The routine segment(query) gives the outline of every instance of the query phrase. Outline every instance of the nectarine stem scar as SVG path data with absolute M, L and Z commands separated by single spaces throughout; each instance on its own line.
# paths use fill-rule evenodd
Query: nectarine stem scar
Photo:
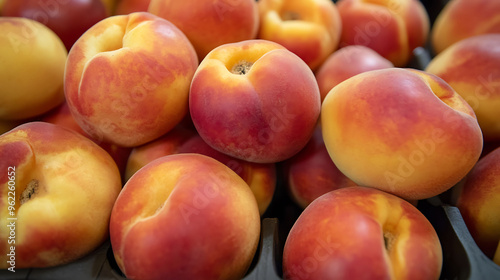
M 38 193 L 39 182 L 35 179 L 32 179 L 27 185 L 27 186 L 21 195 L 20 200 L 21 205 L 27 202 Z
M 231 73 L 239 75 L 244 75 L 249 72 L 253 64 L 252 62 L 249 62 L 245 60 L 241 60 L 243 61 L 240 61 L 232 67 L 231 72 Z
M 395 236 L 392 233 L 388 232 L 384 232 L 383 235 L 384 242 L 386 250 L 390 252 L 393 246 L 394 240 L 395 240 Z

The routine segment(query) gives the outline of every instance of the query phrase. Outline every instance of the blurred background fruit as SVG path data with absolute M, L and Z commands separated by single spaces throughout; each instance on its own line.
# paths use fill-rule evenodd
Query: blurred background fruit
M 22 120 L 37 116 L 46 112 L 61 104 L 64 100 L 64 92 L 63 88 L 65 63 L 67 59 L 67 51 L 59 37 L 45 25 L 31 19 L 15 17 L 0 17 L 0 120 Z
M 32 19 L 40 22 L 48 27 L 52 30 L 60 37 L 69 52 L 69 50 L 77 39 L 94 24 L 110 15 L 105 6 L 101 0 L 5 0 L 2 16 L 17 17 L 22 17 Z

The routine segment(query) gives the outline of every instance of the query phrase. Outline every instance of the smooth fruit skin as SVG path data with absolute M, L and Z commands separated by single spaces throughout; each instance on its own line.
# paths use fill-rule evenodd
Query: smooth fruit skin
M 136 172 L 149 163 L 161 157 L 178 153 L 179 147 L 188 140 L 196 135 L 196 131 L 195 130 L 178 125 L 168 133 L 157 139 L 140 146 L 133 148 L 127 162 L 125 177 L 127 182 Z
M 472 109 L 449 85 L 437 76 L 418 70 L 395 68 L 389 68 L 362 73 L 346 80 L 335 87 L 329 92 L 322 105 L 321 120 L 324 141 L 329 153 L 339 170 L 359 185 L 377 188 L 409 200 L 425 199 L 439 194 L 447 190 L 460 181 L 472 168 L 479 158 L 483 145 L 482 133 Z
M 316 70 L 324 62 L 326 58 L 338 48 L 339 44 L 342 27 L 340 16 L 336 6 L 332 1 L 328 0 L 259 0 L 258 3 L 260 18 L 260 26 L 257 38 L 272 41 L 281 44 L 304 60 L 312 70 Z
M 389 60 L 397 67 L 402 67 L 406 66 L 411 58 L 413 50 L 417 47 L 422 46 L 426 43 L 430 28 L 429 18 L 423 4 L 417 0 L 339 0 L 337 5 L 342 21 L 342 30 L 340 42 L 341 47 L 349 45 L 364 45 L 374 50 L 385 58 Z
M 63 88 L 65 64 L 67 57 L 67 52 L 59 37 L 46 26 L 36 21 L 24 18 L 10 17 L 0 17 L 0 109 L 0 120 L 22 120 L 40 115 L 56 107 L 64 101 L 64 93 Z
M 197 69 L 191 84 L 189 102 L 191 118 L 202 139 L 214 149 L 236 158 L 257 163 L 271 163 L 284 160 L 299 152 L 307 143 L 312 135 L 320 113 L 320 98 L 318 86 L 312 71 L 300 58 L 280 45 L 266 40 L 250 40 L 220 46 L 208 54 Z M 252 66 L 241 73 L 233 74 L 232 69 L 243 61 Z
M 389 61 L 370 48 L 360 45 L 351 45 L 340 49 L 331 54 L 321 66 L 315 74 L 320 90 L 322 102 L 329 91 L 338 84 L 346 79 L 361 73 L 369 71 L 394 67 L 394 65 Z
M 260 217 L 256 201 L 247 184 L 232 170 L 216 160 L 199 154 L 179 154 L 166 156 L 151 162 L 133 175 L 125 185 L 116 202 L 111 216 L 110 229 L 111 242 L 115 258 L 120 268 L 129 279 L 241 279 L 249 267 L 257 248 L 260 235 Z
M 76 40 L 88 29 L 93 25 L 107 17 L 109 15 L 102 0 L 6 0 L 1 16 L 22 17 L 32 19 L 38 21 L 53 30 L 63 42 L 68 52 Z
M 474 111 L 484 136 L 485 141 L 500 141 L 500 34 L 485 34 L 471 37 L 462 40 L 450 46 L 432 59 L 426 68 L 425 71 L 438 76 L 447 82 L 461 97 L 467 101 Z
M 433 25 L 431 32 L 431 37 L 432 49 L 437 55 L 450 46 L 457 42 L 470 37 L 491 33 L 500 33 L 500 2 L 496 0 L 477 0 L 473 1 L 463 0 L 450 0 L 440 12 L 437 17 Z
M 123 147 L 98 140 L 93 138 L 84 131 L 76 122 L 71 114 L 71 113 L 66 101 L 62 104 L 41 117 L 41 121 L 59 125 L 77 132 L 90 139 L 100 146 L 102 148 L 108 152 L 115 161 L 123 177 L 128 159 L 132 149 Z
M 288 193 L 294 202 L 302 208 L 306 208 L 313 200 L 328 192 L 337 189 L 357 185 L 341 172 L 340 172 L 332 160 L 327 150 L 322 137 L 321 126 L 318 125 L 312 137 L 306 146 L 297 154 L 291 158 L 283 162 L 283 167 Z
M 259 26 L 259 17 L 256 0 L 185 0 L 181 1 L 175 0 L 151 0 L 148 8 L 148 12 L 163 18 L 175 24 L 189 39 L 195 48 L 200 61 L 212 50 L 220 45 L 254 39 L 255 40 Z
M 15 269 L 55 266 L 72 262 L 90 253 L 109 238 L 108 226 L 112 208 L 122 186 L 119 171 L 113 159 L 101 148 L 84 136 L 60 126 L 42 122 L 28 122 L 0 136 L 0 168 L 5 171 L 0 174 L 0 221 L 5 225 L 9 224 L 8 217 L 15 217 L 15 244 L 8 243 L 9 231 L 3 228 L 0 232 L 0 268 L 8 268 L 7 260 L 10 246 L 15 246 Z M 8 213 L 8 202 L 12 196 L 15 191 L 15 216 Z M 9 181 L 15 181 L 14 190 L 9 189 Z
M 66 65 L 65 80 L 65 95 L 72 114 L 79 126 L 95 139 L 125 147 L 134 147 L 153 140 L 165 134 L 181 121 L 187 113 L 189 88 L 192 77 L 198 65 L 196 54 L 191 44 L 183 33 L 170 22 L 146 12 L 140 12 L 127 15 L 120 15 L 107 18 L 93 26 L 78 40 L 70 51 Z
M 500 241 L 500 219 L 498 215 L 500 212 L 500 204 L 498 203 L 500 199 L 500 148 L 497 148 L 479 160 L 478 162 L 467 176 L 459 194 L 457 205 L 468 228 L 472 236 L 479 247 L 488 257 L 493 259 L 495 252 Z
M 260 214 L 263 215 L 272 201 L 277 181 L 276 167 L 275 164 L 261 164 L 248 162 L 231 157 L 217 151 L 207 145 L 194 129 L 188 129 L 182 126 L 178 126 L 165 135 L 158 139 L 133 149 L 128 159 L 126 171 L 126 176 L 127 180 L 140 169 L 152 161 L 161 157 L 174 154 L 187 153 L 197 153 L 211 157 L 226 165 L 239 175 L 249 186 L 256 198 L 258 205 Z
M 288 234 L 283 251 L 283 270 L 285 279 L 391 279 L 439 279 L 442 265 L 442 250 L 439 238 L 431 224 L 419 210 L 405 200 L 376 189 L 359 187 L 349 187 L 329 192 L 316 199 L 301 213 Z

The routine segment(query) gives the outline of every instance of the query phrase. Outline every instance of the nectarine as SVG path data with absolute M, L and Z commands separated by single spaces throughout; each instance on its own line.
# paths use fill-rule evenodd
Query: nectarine
M 176 26 L 164 19 L 145 12 L 139 12 L 126 15 L 120 15 L 106 18 L 87 30 L 74 45 L 69 54 L 66 66 L 64 89 L 67 101 L 76 122 L 93 138 L 125 147 L 137 146 L 153 140 L 165 134 L 181 121 L 187 113 L 189 86 L 194 73 L 198 65 L 198 61 L 194 48 L 186 37 Z
M 274 163 L 264 164 L 252 163 L 231 157 L 215 150 L 205 143 L 195 131 L 178 126 L 168 133 L 160 138 L 141 146 L 134 148 L 129 156 L 126 171 L 127 180 L 136 172 L 141 168 L 156 159 L 164 156 L 183 153 L 197 153 L 211 157 L 226 165 L 239 175 L 249 186 L 253 193 L 257 201 L 260 214 L 264 214 L 271 202 L 274 194 L 277 180 L 276 167 Z
M 340 44 L 341 48 L 348 45 L 364 45 L 374 50 L 398 67 L 406 66 L 411 58 L 414 49 L 425 44 L 430 30 L 430 21 L 427 13 L 422 3 L 417 0 L 338 0 L 337 5 L 342 21 L 342 30 Z
M 130 279 L 241 279 L 248 269 L 256 251 L 260 235 L 260 215 L 255 198 L 245 182 L 229 168 L 215 159 L 198 154 L 179 154 L 162 157 L 148 164 L 133 175 L 125 185 L 113 208 L 110 225 L 111 242 L 115 258 L 122 272 Z
M 315 74 L 319 87 L 321 95 L 321 100 L 323 101 L 327 93 L 335 86 L 348 78 L 367 71 L 394 67 L 394 65 L 389 61 L 370 48 L 360 45 L 350 45 L 342 48 L 332 53 L 320 67 Z
M 498 214 L 500 210 L 500 148 L 498 148 L 480 159 L 465 179 L 458 196 L 457 206 L 459 209 L 470 233 L 479 247 L 489 258 L 493 259 L 495 252 L 500 241 L 500 218 Z
M 439 13 L 433 25 L 431 32 L 431 41 L 433 51 L 437 54 L 441 52 L 458 41 L 474 36 L 491 33 L 500 33 L 500 1 L 496 0 L 484 0 L 480 1 L 460 0 L 449 0 L 442 10 Z
M 467 101 L 474 111 L 476 115 L 484 137 L 485 141 L 496 141 L 500 140 L 500 34 L 486 34 L 470 37 L 462 40 L 450 46 L 445 50 L 433 58 L 424 70 L 440 77 L 448 83 L 451 87 Z
M 336 86 L 329 92 L 322 105 L 321 120 L 324 141 L 329 153 L 339 170 L 359 185 L 377 188 L 409 200 L 418 200 L 432 197 L 446 191 L 461 180 L 472 168 L 479 158 L 483 145 L 482 133 L 472 108 L 444 81 L 437 76 L 418 70 L 395 68 L 389 68 L 362 73 L 348 79 Z
M 0 120 L 20 120 L 38 116 L 56 107 L 64 101 L 64 93 L 63 88 L 65 64 L 67 57 L 67 50 L 59 37 L 51 30 L 41 23 L 30 19 L 17 17 L 0 17 L 0 105 Z
M 297 55 L 305 61 L 312 70 L 316 70 L 325 60 L 326 58 L 338 48 L 341 31 L 341 21 L 339 13 L 334 2 L 329 0 L 259 0 L 258 3 L 260 18 L 260 26 L 257 38 L 267 40 L 273 41 L 282 45 Z
M 113 205 L 122 187 L 119 171 L 114 161 L 103 149 L 87 138 L 75 132 L 57 125 L 41 122 L 30 122 L 19 126 L 0 136 L 0 212 L 0 220 L 3 226 L 0 232 L 0 268 L 12 267 L 19 268 L 47 267 L 69 263 L 90 253 L 109 238 L 109 221 Z
M 329 192 L 316 199 L 301 213 L 288 234 L 283 251 L 283 271 L 285 279 L 433 279 L 439 279 L 443 260 L 441 244 L 437 234 L 432 225 L 420 211 L 408 202 L 385 192 L 370 188 L 349 187 Z
M 265 40 L 248 40 L 236 43 L 222 45 L 211 51 L 200 64 L 192 80 L 189 98 L 189 104 L 192 121 L 203 140 L 213 148 L 230 156 L 252 162 L 263 163 L 270 163 L 284 160 L 299 152 L 307 143 L 312 135 L 319 116 L 321 103 L 318 86 L 313 73 L 303 60 L 279 44 Z

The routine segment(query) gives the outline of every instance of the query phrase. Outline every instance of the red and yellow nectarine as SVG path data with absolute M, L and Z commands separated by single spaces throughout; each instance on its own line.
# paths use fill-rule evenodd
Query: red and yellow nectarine
M 498 214 L 500 210 L 500 147 L 480 159 L 465 179 L 458 194 L 458 200 L 456 204 L 460 211 L 470 233 L 479 247 L 489 258 L 493 259 L 495 252 L 500 241 L 500 218 Z
M 437 76 L 418 70 L 395 68 L 389 68 L 362 73 L 348 79 L 336 86 L 329 92 L 322 105 L 321 120 L 324 141 L 329 153 L 339 170 L 359 185 L 377 188 L 409 200 L 418 200 L 435 196 L 447 190 L 460 181 L 471 169 L 479 158 L 483 145 L 482 133 L 472 108 L 445 82 Z
M 342 33 L 340 43 L 341 48 L 348 45 L 364 45 L 374 50 L 398 67 L 406 66 L 411 58 L 414 49 L 425 45 L 430 29 L 430 23 L 428 15 L 422 3 L 417 0 L 338 0 L 337 5 L 342 21 Z
M 279 44 L 265 40 L 249 40 L 236 43 L 222 45 L 211 51 L 200 64 L 192 80 L 189 98 L 189 103 L 191 118 L 202 139 L 213 148 L 230 156 L 252 162 L 263 163 L 270 163 L 284 160 L 299 152 L 307 143 L 312 135 L 319 116 L 321 103 L 318 86 L 313 73 L 303 60 Z
M 474 111 L 486 141 L 496 141 L 500 140 L 500 34 L 487 34 L 470 37 L 462 40 L 450 46 L 445 50 L 433 58 L 425 69 L 425 71 L 438 76 L 444 80 L 459 94 L 467 101 Z
M 176 26 L 164 19 L 145 12 L 139 12 L 126 15 L 120 15 L 106 18 L 95 25 L 82 35 L 70 51 L 66 65 L 64 89 L 67 101 L 75 120 L 83 130 L 96 139 L 125 147 L 137 146 L 153 140 L 165 134 L 181 121 L 187 113 L 189 86 L 198 63 L 195 51 L 188 39 Z
M 448 47 L 461 40 L 475 36 L 490 33 L 500 33 L 500 1 L 496 0 L 483 0 L 479 1 L 461 0 L 449 0 L 444 7 L 439 13 L 433 25 L 431 32 L 431 40 L 433 51 L 438 54 Z
M 349 187 L 332 191 L 316 199 L 301 213 L 288 234 L 283 251 L 283 271 L 285 279 L 439 279 L 443 260 L 441 243 L 432 225 L 420 211 L 408 202 L 395 196 L 372 188 Z
M 0 232 L 0 269 L 10 265 L 8 261 L 13 260 L 7 254 L 14 254 L 15 268 L 49 267 L 69 263 L 90 253 L 109 238 L 109 221 L 113 205 L 122 187 L 120 174 L 114 161 L 104 150 L 87 138 L 75 132 L 57 125 L 41 122 L 30 122 L 19 126 L 0 136 L 0 177 L 0 220 L 3 226 Z M 8 229 L 5 225 L 14 223 L 13 228 Z
M 179 154 L 162 157 L 148 164 L 133 175 L 125 185 L 116 202 L 111 215 L 110 229 L 111 243 L 117 264 L 128 279 L 241 279 L 248 269 L 256 251 L 260 235 L 260 216 L 255 198 L 245 182 L 229 168 L 215 159 L 198 154 Z
M 333 1 L 327 0 L 259 0 L 258 3 L 260 18 L 260 27 L 257 37 L 261 39 L 273 41 L 282 45 L 303 59 L 312 70 L 316 70 L 325 60 L 329 55 L 335 51 L 338 47 L 341 31 L 341 21 L 339 13 Z
M 231 157 L 215 150 L 203 141 L 196 131 L 181 127 L 177 127 L 162 137 L 146 144 L 133 149 L 128 159 L 126 174 L 127 180 L 141 168 L 150 162 L 161 157 L 169 155 L 187 153 L 196 153 L 211 157 L 226 165 L 236 173 L 248 184 L 254 195 L 258 204 L 260 215 L 264 214 L 271 202 L 274 194 L 277 180 L 276 167 L 274 163 L 264 164 L 252 163 Z

